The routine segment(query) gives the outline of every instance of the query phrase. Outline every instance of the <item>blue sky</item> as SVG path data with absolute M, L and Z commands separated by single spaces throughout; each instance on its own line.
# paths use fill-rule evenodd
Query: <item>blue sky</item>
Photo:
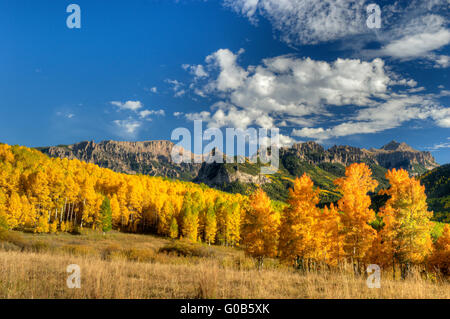
M 449 6 L 447 1 L 357 1 L 329 0 L 321 1 L 287 0 L 282 3 L 274 0 L 179 1 L 161 0 L 100 1 L 96 0 L 48 1 L 5 0 L 0 3 L 0 35 L 2 39 L 0 54 L 0 142 L 33 146 L 68 144 L 84 140 L 140 140 L 169 139 L 175 127 L 193 128 L 192 119 L 203 119 L 205 127 L 279 127 L 285 142 L 315 140 L 327 147 L 338 143 L 361 147 L 380 147 L 393 139 L 406 142 L 418 150 L 430 150 L 440 164 L 450 162 L 450 84 L 449 80 L 450 52 Z M 369 3 L 377 3 L 381 9 L 381 29 L 368 29 L 366 8 Z M 81 29 L 68 29 L 66 8 L 72 2 L 81 7 Z

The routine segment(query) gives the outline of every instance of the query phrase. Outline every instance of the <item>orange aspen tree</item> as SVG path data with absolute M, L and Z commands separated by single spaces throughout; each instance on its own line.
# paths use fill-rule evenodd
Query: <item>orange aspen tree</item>
M 300 178 L 296 178 L 294 182 L 294 189 L 289 189 L 288 207 L 286 207 L 282 215 L 281 220 L 279 246 L 279 254 L 282 260 L 290 263 L 294 263 L 298 267 L 303 267 L 305 259 L 309 259 L 317 257 L 321 253 L 318 251 L 320 236 L 320 230 L 317 226 L 320 211 L 316 206 L 319 202 L 319 189 L 314 190 L 314 185 L 312 180 L 305 174 Z
M 389 257 L 392 261 L 396 261 L 407 268 L 412 264 L 422 263 L 427 255 L 431 252 L 432 245 L 431 234 L 430 236 L 432 226 L 430 220 L 432 213 L 428 211 L 426 200 L 425 189 L 415 177 L 410 178 L 407 171 L 402 169 L 398 170 L 394 169 L 387 172 L 386 177 L 390 184 L 389 189 L 381 192 L 390 196 L 384 207 L 380 209 L 380 216 L 383 217 L 384 226 L 380 233 L 384 247 L 382 253 Z M 402 272 L 403 278 L 406 274 L 403 268 Z
M 442 236 L 440 236 L 434 244 L 434 249 L 433 254 L 430 259 L 430 265 L 434 268 L 440 271 L 443 275 L 448 276 L 450 275 L 450 224 L 444 225 Z
M 262 189 L 258 188 L 250 197 L 249 202 L 249 207 L 246 216 L 245 223 L 243 229 L 243 243 L 245 246 L 245 252 L 249 255 L 257 259 L 259 268 L 263 266 L 263 261 L 265 257 L 275 257 L 277 253 L 278 239 L 278 224 L 275 214 L 272 209 L 270 199 Z
M 328 264 L 336 266 L 340 261 L 343 256 L 345 256 L 343 248 L 343 236 L 341 232 L 342 226 L 341 227 L 340 215 L 337 209 L 332 202 L 329 207 L 325 206 L 321 214 L 320 218 L 322 221 L 318 223 L 322 228 L 323 234 L 323 238 L 320 244 L 322 246 L 320 250 L 322 253 L 321 259 Z
M 341 213 L 340 215 L 342 224 L 343 240 L 343 248 L 345 256 L 349 261 L 360 262 L 364 260 L 372 245 L 372 243 L 376 236 L 376 232 L 369 224 L 375 217 L 375 212 L 370 208 L 371 202 L 368 192 L 374 191 L 378 184 L 375 180 L 371 178 L 372 173 L 369 167 L 364 163 L 356 163 L 346 167 L 345 177 L 337 179 L 335 182 L 343 196 L 338 202 L 338 208 Z

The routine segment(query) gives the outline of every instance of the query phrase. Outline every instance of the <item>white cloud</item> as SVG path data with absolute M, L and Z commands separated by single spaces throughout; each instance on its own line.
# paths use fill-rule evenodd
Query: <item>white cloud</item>
M 123 103 L 123 102 L 116 101 L 112 101 L 111 104 L 116 106 L 120 109 L 124 109 L 129 110 L 136 111 L 142 108 L 143 106 L 141 102 L 139 101 L 127 101 Z
M 320 140 L 357 134 L 362 134 L 375 133 L 401 126 L 404 123 L 414 119 L 421 120 L 430 119 L 434 120 L 437 125 L 443 127 L 450 127 L 450 109 L 444 108 L 421 96 L 411 96 L 392 98 L 374 107 L 365 108 L 361 110 L 354 116 L 349 118 L 345 122 L 332 127 L 325 129 L 321 127 L 315 128 L 311 128 L 293 129 L 292 135 Z
M 168 79 L 166 79 L 165 82 L 170 84 L 171 86 L 172 84 L 172 89 L 174 92 L 174 97 L 179 97 L 183 96 L 186 92 L 184 88 L 183 90 L 184 85 L 185 84 L 176 80 Z
M 235 11 L 244 15 L 255 23 L 258 15 L 265 17 L 271 22 L 274 29 L 278 31 L 285 42 L 295 44 L 311 44 L 343 38 L 350 35 L 354 35 L 364 33 L 368 31 L 366 24 L 365 0 L 357 0 L 353 1 L 343 0 L 323 0 L 319 1 L 315 0 L 224 0 L 226 6 L 230 7 Z
M 442 48 L 450 43 L 450 31 L 447 26 L 449 9 L 448 0 L 441 0 L 425 1 L 421 0 L 397 1 L 381 6 L 381 19 L 382 23 L 380 29 L 369 29 L 365 23 L 368 17 L 367 6 L 375 1 L 357 0 L 353 1 L 345 0 L 223 0 L 225 6 L 247 17 L 252 23 L 257 24 L 259 16 L 267 19 L 280 36 L 281 40 L 291 45 L 313 44 L 338 40 L 346 40 L 341 42 L 344 46 L 353 48 L 359 51 L 368 43 L 374 41 L 379 42 L 383 47 L 379 50 L 365 50 L 358 52 L 372 57 L 389 56 L 400 60 L 425 59 L 432 61 L 436 67 L 449 67 L 448 56 L 444 55 L 437 55 L 432 52 Z
M 215 58 L 206 59 L 210 75 L 200 82 L 194 80 L 189 89 L 200 89 L 206 95 L 221 99 L 206 111 L 184 114 L 188 120 L 200 119 L 207 122 L 209 127 L 228 127 L 245 128 L 255 126 L 267 128 L 278 127 L 295 127 L 291 135 L 319 139 L 325 139 L 363 133 L 374 133 L 397 127 L 410 120 L 432 120 L 440 127 L 450 127 L 450 109 L 442 107 L 432 100 L 440 96 L 429 94 L 418 95 L 425 89 L 412 79 L 405 79 L 389 71 L 384 65 L 384 61 L 378 58 L 371 61 L 362 61 L 358 59 L 338 59 L 333 62 L 318 61 L 307 58 L 300 59 L 293 56 L 281 56 L 263 60 L 260 65 L 244 68 L 238 64 L 237 59 L 240 53 L 235 54 L 228 50 L 220 50 L 208 57 L 225 55 L 228 63 L 217 63 Z M 393 91 L 394 87 L 404 86 L 406 90 Z M 327 128 L 319 125 L 328 122 Z
M 313 121 L 306 116 L 330 114 L 326 109 L 326 105 L 343 106 L 351 104 L 362 106 L 374 104 L 374 98 L 384 98 L 388 92 L 388 87 L 391 83 L 401 85 L 403 83 L 394 83 L 384 69 L 384 62 L 380 59 L 375 59 L 369 63 L 356 59 L 339 59 L 332 63 L 321 61 L 316 61 L 309 58 L 299 59 L 292 56 L 282 56 L 263 60 L 263 64 L 256 66 L 250 66 L 245 69 L 237 63 L 237 59 L 242 50 L 235 54 L 228 50 L 222 49 L 209 56 L 206 60 L 208 69 L 217 70 L 217 77 L 208 77 L 203 84 L 195 82 L 193 88 L 207 94 L 218 95 L 225 99 L 221 102 L 214 104 L 211 109 L 215 111 L 207 120 L 214 126 L 233 125 L 237 127 L 245 127 L 249 125 L 258 125 L 264 127 L 271 127 L 286 124 L 282 122 L 277 122 L 278 118 L 291 123 L 309 123 Z M 405 80 L 404 85 L 415 85 L 415 82 Z
M 248 74 L 244 69 L 237 64 L 237 60 L 238 56 L 244 52 L 242 49 L 236 54 L 227 49 L 221 49 L 210 55 L 206 58 L 206 62 L 211 65 L 218 67 L 220 71 L 219 75 L 216 81 L 210 83 L 210 86 L 206 89 L 211 90 L 216 89 L 220 91 L 226 91 L 238 88 L 241 85 Z
M 157 93 L 158 91 L 157 87 L 150 87 L 152 88 L 148 89 L 151 93 Z
M 195 65 L 183 64 L 182 67 L 184 70 L 188 71 L 192 74 L 197 78 L 200 78 L 208 76 L 208 73 L 207 73 L 202 65 Z
M 392 29 L 380 36 L 380 41 L 384 44 L 381 49 L 364 52 L 370 56 L 387 56 L 401 60 L 423 59 L 432 61 L 436 67 L 444 68 L 449 66 L 449 60 L 448 56 L 435 54 L 433 51 L 441 49 L 450 43 L 450 31 L 446 26 L 447 23 L 444 17 L 437 14 L 421 14 L 423 15 L 414 16 L 406 22 L 393 26 Z
M 445 149 L 450 148 L 450 143 L 448 142 L 442 142 L 444 143 L 439 143 L 427 148 L 428 150 L 435 151 L 442 149 Z
M 61 116 L 66 118 L 71 119 L 76 116 L 74 115 L 76 114 L 64 112 L 58 112 L 60 111 L 56 112 L 57 117 L 58 116 Z
M 112 122 L 120 129 L 120 134 L 122 135 L 129 136 L 133 136 L 135 135 L 142 124 L 141 122 L 130 119 L 126 120 L 116 120 Z
M 139 112 L 139 116 L 142 118 L 146 118 L 151 115 L 156 115 L 165 116 L 165 111 L 162 109 L 158 110 L 144 110 Z
M 436 64 L 435 65 L 436 68 L 446 68 L 450 66 L 450 56 L 446 55 L 436 55 L 438 56 L 434 56 L 434 60 Z

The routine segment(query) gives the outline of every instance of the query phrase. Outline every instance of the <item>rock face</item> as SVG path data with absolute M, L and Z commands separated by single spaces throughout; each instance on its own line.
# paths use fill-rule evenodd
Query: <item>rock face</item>
M 309 163 L 317 165 L 323 163 L 338 163 L 345 166 L 357 162 L 366 162 L 379 165 L 387 169 L 398 168 L 402 168 L 408 170 L 412 175 L 416 175 L 439 166 L 433 157 L 430 152 L 423 152 L 415 150 L 406 144 L 393 141 L 379 149 L 371 148 L 370 150 L 347 146 L 334 146 L 326 150 L 321 146 L 314 142 L 310 142 L 298 144 L 280 150 L 280 157 L 288 154 L 292 154 Z
M 40 148 L 41 151 L 52 157 L 76 159 L 91 163 L 120 172 L 131 174 L 145 174 L 153 176 L 163 176 L 213 185 L 221 185 L 238 181 L 244 183 L 266 184 L 272 181 L 267 177 L 259 174 L 259 169 L 240 170 L 237 165 L 227 164 L 187 163 L 177 164 L 172 161 L 171 154 L 174 144 L 168 141 L 123 142 L 113 141 L 105 141 L 98 143 L 87 141 L 71 145 Z M 349 146 L 334 146 L 326 150 L 320 145 L 314 142 L 299 143 L 285 148 L 280 149 L 280 162 L 284 161 L 282 157 L 294 155 L 300 161 L 315 165 L 326 163 L 338 163 L 346 166 L 352 163 L 361 162 L 376 164 L 388 169 L 395 168 L 404 168 L 414 175 L 419 174 L 439 166 L 429 152 L 421 152 L 413 149 L 404 143 L 398 143 L 393 141 L 379 149 L 372 148 L 368 150 Z
M 201 168 L 196 179 L 194 181 L 198 183 L 204 183 L 208 185 L 224 185 L 235 182 L 240 182 L 246 184 L 252 183 L 262 185 L 270 182 L 269 178 L 261 174 L 254 175 L 243 172 L 238 169 L 238 165 L 233 165 L 217 163 L 212 163 L 210 164 L 204 163 Z
M 52 157 L 56 157 L 72 159 L 77 159 L 111 169 L 115 171 L 130 174 L 145 174 L 153 176 L 163 176 L 173 178 L 181 178 L 187 180 L 191 180 L 198 174 L 201 164 L 175 164 L 171 159 L 171 152 L 174 144 L 169 141 L 122 142 L 116 141 L 104 141 L 97 143 L 90 141 L 86 141 L 71 145 L 42 148 L 40 150 Z

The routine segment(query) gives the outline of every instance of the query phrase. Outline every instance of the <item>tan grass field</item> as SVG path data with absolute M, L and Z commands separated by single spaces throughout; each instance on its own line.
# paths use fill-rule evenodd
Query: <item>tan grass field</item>
M 0 237 L 0 298 L 240 298 L 256 298 L 418 298 L 450 298 L 450 283 L 441 279 L 427 278 L 414 274 L 406 280 L 392 280 L 392 272 L 382 273 L 381 288 L 368 289 L 365 276 L 356 276 L 349 270 L 322 271 L 303 273 L 280 265 L 274 260 L 267 260 L 262 270 L 257 270 L 253 260 L 246 257 L 241 249 L 201 245 L 194 245 L 171 241 L 148 235 L 125 234 L 114 232 L 105 236 L 100 233 L 87 232 L 82 235 L 59 234 L 55 235 L 39 235 L 10 232 L 7 236 Z M 69 275 L 66 271 L 68 264 L 78 264 L 81 269 L 81 288 L 69 289 L 66 284 L 66 280 Z

